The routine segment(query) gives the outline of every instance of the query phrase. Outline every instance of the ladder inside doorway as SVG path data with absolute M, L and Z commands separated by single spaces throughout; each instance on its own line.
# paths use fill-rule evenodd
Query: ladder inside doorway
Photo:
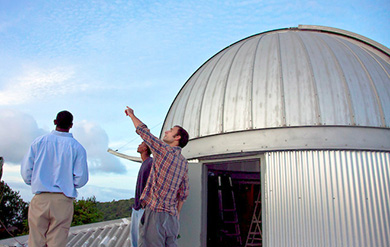
M 259 193 L 256 201 L 255 202 L 255 207 L 254 212 L 252 218 L 251 224 L 246 242 L 245 247 L 260 246 L 262 246 L 262 236 L 261 217 L 262 219 L 261 212 L 261 190 L 259 190 Z
M 230 175 L 218 175 L 218 192 L 219 206 L 219 210 L 221 221 L 223 225 L 222 229 L 223 235 L 230 238 L 235 239 L 237 245 L 242 246 L 242 240 L 241 236 L 235 199 L 234 194 L 232 181 Z

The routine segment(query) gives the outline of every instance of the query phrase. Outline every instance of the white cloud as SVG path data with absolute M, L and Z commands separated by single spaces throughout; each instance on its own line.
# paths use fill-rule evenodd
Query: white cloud
M 20 163 L 22 159 L 27 151 L 32 141 L 37 137 L 45 133 L 43 129 L 38 128 L 37 124 L 34 118 L 24 113 L 18 111 L 7 109 L 0 109 L 0 152 L 0 156 L 4 157 L 5 161 L 16 164 Z
M 73 131 L 74 137 L 84 146 L 87 151 L 89 166 L 91 173 L 103 172 L 114 173 L 125 173 L 126 169 L 124 165 L 120 163 L 119 159 L 112 155 L 107 152 L 108 146 L 108 137 L 105 131 L 99 125 L 85 120 L 74 124 Z
M 38 127 L 34 117 L 16 110 L 6 109 L 0 109 L 0 156 L 4 157 L 5 161 L 11 164 L 20 164 L 30 145 L 35 138 L 46 133 L 46 131 Z M 87 151 L 89 167 L 92 173 L 97 173 L 101 172 L 106 173 L 125 173 L 126 169 L 117 157 L 111 155 L 107 152 L 108 146 L 108 137 L 105 131 L 98 125 L 85 120 L 80 122 L 76 122 L 73 129 L 71 131 L 76 139 L 84 146 Z
M 22 70 L 22 75 L 19 76 L 13 79 L 9 79 L 6 85 L 3 85 L 3 90 L 0 91 L 0 105 L 10 105 L 26 103 L 40 99 L 52 98 L 61 95 L 65 95 L 71 92 L 86 91 L 86 85 L 77 83 L 75 81 L 75 72 L 73 67 L 55 67 L 53 68 L 46 69 L 38 68 L 29 68 Z

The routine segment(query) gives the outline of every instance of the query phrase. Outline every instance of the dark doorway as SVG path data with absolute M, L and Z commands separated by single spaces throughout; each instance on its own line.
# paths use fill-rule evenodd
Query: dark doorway
M 259 194 L 261 190 L 260 173 L 260 163 L 258 158 L 254 160 L 234 161 L 219 163 L 207 164 L 208 170 L 208 194 L 207 231 L 207 246 L 211 247 L 220 246 L 228 247 L 233 246 L 245 246 L 248 236 L 252 237 L 255 227 L 253 224 L 253 216 L 256 207 L 257 215 L 261 209 L 261 203 L 257 203 Z M 261 246 L 261 242 L 260 245 L 247 245 L 250 246 Z M 261 222 L 256 223 L 261 224 Z

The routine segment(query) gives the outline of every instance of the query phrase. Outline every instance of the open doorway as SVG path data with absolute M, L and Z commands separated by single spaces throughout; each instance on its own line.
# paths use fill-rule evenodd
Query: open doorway
M 213 163 L 206 164 L 208 171 L 207 232 L 207 246 L 261 246 L 261 202 L 260 159 L 253 159 L 249 160 L 236 160 Z

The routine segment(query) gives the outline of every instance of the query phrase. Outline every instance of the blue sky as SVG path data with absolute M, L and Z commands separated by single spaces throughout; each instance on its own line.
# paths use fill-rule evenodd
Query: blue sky
M 170 0 L 156 1 L 88 0 L 84 1 L 24 0 L 0 0 L 0 154 L 6 161 L 3 178 L 13 189 L 20 192 L 25 201 L 30 201 L 32 197 L 30 187 L 24 184 L 19 173 L 20 162 L 34 138 L 54 129 L 53 120 L 58 112 L 65 109 L 71 111 L 75 118 L 72 133 L 85 147 L 89 156 L 90 182 L 79 191 L 79 199 L 95 195 L 99 201 L 110 201 L 134 197 L 134 190 L 139 164 L 124 160 L 107 153 L 107 148 L 117 149 L 121 152 L 136 156 L 136 149 L 141 140 L 135 133 L 131 122 L 124 114 L 125 105 L 131 106 L 135 112 L 152 130 L 155 135 L 159 135 L 162 123 L 173 99 L 190 76 L 208 59 L 226 46 L 251 35 L 274 29 L 296 27 L 300 24 L 329 26 L 346 30 L 365 36 L 386 46 L 390 47 L 390 0 L 340 1 L 237 1 L 174 1 Z

